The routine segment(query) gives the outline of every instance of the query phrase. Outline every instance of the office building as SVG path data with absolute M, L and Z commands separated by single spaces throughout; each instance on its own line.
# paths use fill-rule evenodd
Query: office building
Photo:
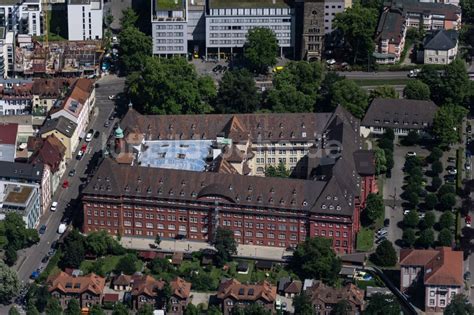
M 91 40 L 97 40 L 102 39 L 103 33 L 103 0 L 69 0 L 67 5 L 68 33 L 68 38 L 70 41 Z
M 153 53 L 158 56 L 181 55 L 186 55 L 188 51 L 188 21 L 187 0 L 177 0 L 173 1 L 165 0 L 152 0 L 152 27 L 153 49 Z

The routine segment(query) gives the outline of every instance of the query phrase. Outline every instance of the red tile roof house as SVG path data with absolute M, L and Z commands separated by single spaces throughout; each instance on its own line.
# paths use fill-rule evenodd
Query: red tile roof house
M 139 310 L 143 305 L 148 304 L 152 305 L 154 308 L 159 306 L 161 304 L 159 299 L 160 297 L 160 292 L 164 287 L 166 283 L 162 280 L 157 280 L 149 275 L 137 276 L 135 275 L 131 278 L 133 279 L 131 295 L 132 295 L 132 303 L 134 309 Z
M 74 299 L 78 299 L 81 308 L 88 308 L 95 304 L 101 305 L 105 283 L 105 279 L 93 273 L 85 276 L 73 276 L 61 271 L 58 274 L 49 276 L 47 280 L 48 290 L 54 298 L 58 299 L 63 309 L 67 308 L 69 300 Z
M 243 284 L 234 278 L 221 282 L 216 296 L 221 304 L 221 309 L 224 315 L 231 315 L 234 307 L 244 307 L 249 304 L 257 303 L 273 313 L 274 315 L 275 311 L 274 305 L 276 300 L 277 290 L 277 286 L 272 286 L 269 282 L 265 281 L 259 284 Z
M 418 281 L 423 284 L 425 292 L 425 312 L 442 312 L 449 303 L 454 295 L 462 293 L 463 281 L 463 251 L 454 251 L 448 247 L 441 247 L 439 248 L 426 250 L 404 249 L 400 250 L 400 271 L 401 291 L 404 292 L 409 288 L 415 285 Z
M 190 283 L 179 277 L 178 277 L 171 281 L 170 284 L 172 294 L 169 301 L 170 307 L 167 313 L 169 315 L 182 315 L 190 301 L 191 283 Z
M 1 123 L 0 126 L 0 161 L 14 162 L 16 155 L 17 138 L 18 130 L 18 124 L 5 124 Z

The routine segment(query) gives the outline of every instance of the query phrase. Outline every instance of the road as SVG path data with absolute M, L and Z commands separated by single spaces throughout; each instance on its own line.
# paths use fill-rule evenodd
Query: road
M 74 211 L 80 211 L 80 203 L 75 203 L 78 199 L 81 180 L 93 153 L 99 151 L 104 142 L 105 136 L 110 133 L 113 127 L 113 123 L 107 128 L 104 127 L 104 123 L 108 118 L 114 109 L 114 101 L 108 100 L 108 95 L 115 94 L 123 91 L 124 79 L 113 76 L 107 76 L 98 81 L 99 85 L 96 89 L 96 100 L 94 114 L 91 118 L 90 128 L 100 131 L 101 136 L 92 140 L 89 144 L 87 151 L 82 160 L 79 161 L 74 158 L 68 161 L 63 180 L 67 178 L 69 182 L 69 187 L 65 188 L 59 187 L 53 197 L 53 201 L 58 201 L 58 208 L 56 212 L 52 212 L 47 208 L 40 221 L 40 226 L 44 223 L 47 227 L 45 234 L 40 235 L 40 242 L 36 245 L 18 252 L 18 260 L 14 268 L 17 272 L 19 278 L 22 283 L 27 283 L 32 272 L 41 266 L 45 265 L 40 262 L 50 249 L 51 243 L 59 238 L 57 231 L 59 225 L 64 216 L 66 208 L 69 203 L 72 205 L 76 204 Z M 69 170 L 76 169 L 76 175 L 72 178 L 68 178 Z M 81 141 L 76 152 L 81 148 L 83 141 Z

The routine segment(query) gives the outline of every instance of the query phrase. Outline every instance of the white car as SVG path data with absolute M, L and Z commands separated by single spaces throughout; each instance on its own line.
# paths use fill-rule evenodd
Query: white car
M 58 228 L 58 231 L 56 231 L 60 234 L 62 234 L 66 231 L 67 227 L 65 223 L 61 223 Z
M 116 96 L 115 95 L 111 95 L 107 98 L 110 100 L 115 100 L 116 98 Z
M 403 214 L 406 215 L 409 213 L 410 213 L 411 210 L 405 209 L 407 210 L 404 210 Z
M 470 163 L 465 163 L 465 169 L 467 170 L 471 170 L 471 166 Z
M 330 59 L 326 61 L 327 65 L 329 65 L 330 66 L 335 64 L 336 62 L 336 60 L 334 59 Z
M 416 157 L 417 156 L 416 152 L 410 151 L 408 152 L 407 152 L 406 156 L 409 157 Z
M 55 211 L 57 210 L 58 202 L 54 201 L 55 202 L 52 202 L 50 210 L 54 212 Z
M 410 70 L 409 75 L 408 73 L 408 77 L 412 78 L 417 77 L 421 70 L 419 69 L 413 69 L 415 70 Z
M 425 215 L 425 213 L 421 213 L 418 215 L 419 219 L 424 219 Z
M 93 135 L 94 134 L 90 132 L 86 134 L 85 140 L 86 142 L 90 142 L 92 139 Z
M 448 174 L 452 175 L 456 175 L 457 174 L 457 170 L 453 168 L 454 169 L 449 169 L 448 172 Z

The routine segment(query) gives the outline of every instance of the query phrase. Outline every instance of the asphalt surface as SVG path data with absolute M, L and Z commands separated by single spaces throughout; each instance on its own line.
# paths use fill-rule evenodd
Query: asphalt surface
M 108 96 L 123 92 L 124 78 L 118 78 L 114 76 L 106 76 L 98 81 L 99 85 L 96 89 L 96 98 L 95 109 L 89 127 L 100 132 L 100 137 L 92 139 L 84 156 L 81 160 L 76 160 L 75 155 L 85 141 L 81 141 L 72 159 L 67 162 L 67 168 L 63 176 L 61 183 L 67 179 L 70 187 L 66 188 L 59 187 L 51 200 L 58 201 L 58 208 L 55 212 L 51 212 L 50 209 L 46 209 L 40 221 L 39 227 L 44 224 L 47 226 L 45 233 L 40 236 L 40 242 L 36 245 L 18 252 L 18 259 L 16 265 L 12 268 L 17 272 L 19 280 L 23 284 L 28 283 L 30 275 L 38 268 L 43 269 L 47 263 L 41 263 L 42 258 L 47 254 L 50 249 L 52 241 L 58 240 L 60 236 L 56 231 L 64 215 L 68 203 L 75 204 L 74 201 L 78 200 L 81 178 L 85 178 L 84 173 L 94 152 L 100 151 L 103 147 L 106 139 L 113 127 L 114 123 L 113 121 L 108 128 L 104 128 L 104 122 L 109 118 L 110 114 L 114 111 L 115 101 L 109 100 Z M 76 173 L 74 177 L 69 177 L 68 174 L 71 169 L 75 169 Z M 78 205 L 73 211 L 80 211 L 80 202 Z M 5 309 L 0 308 L 0 314 L 6 314 Z

